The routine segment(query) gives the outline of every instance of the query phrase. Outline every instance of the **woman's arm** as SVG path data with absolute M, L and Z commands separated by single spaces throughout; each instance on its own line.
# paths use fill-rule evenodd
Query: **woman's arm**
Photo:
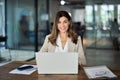
M 78 52 L 78 59 L 79 65 L 86 65 L 86 58 L 84 53 L 82 44 L 81 39 L 79 36 L 78 40 L 78 44 L 77 42 L 78 46 L 78 50 L 77 48 Z

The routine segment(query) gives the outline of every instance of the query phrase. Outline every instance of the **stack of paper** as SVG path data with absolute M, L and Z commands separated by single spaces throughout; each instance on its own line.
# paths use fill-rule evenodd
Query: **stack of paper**
M 94 67 L 84 67 L 84 70 L 86 74 L 88 77 L 89 78 L 113 78 L 118 77 L 113 73 L 105 66 L 96 66 Z
M 35 65 L 30 65 L 34 67 L 30 69 L 21 70 L 18 70 L 17 68 L 9 72 L 11 74 L 22 74 L 29 75 L 35 71 L 37 70 L 37 66 Z M 30 66 L 27 64 L 25 64 L 20 67 L 26 66 Z

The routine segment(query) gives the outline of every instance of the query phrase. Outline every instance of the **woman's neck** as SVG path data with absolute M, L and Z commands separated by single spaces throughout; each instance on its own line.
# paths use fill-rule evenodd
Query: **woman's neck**
M 67 33 L 60 33 L 60 38 L 63 39 L 67 39 Z
M 63 50 L 67 41 L 67 33 L 60 33 L 60 34 L 61 41 L 62 45 Z

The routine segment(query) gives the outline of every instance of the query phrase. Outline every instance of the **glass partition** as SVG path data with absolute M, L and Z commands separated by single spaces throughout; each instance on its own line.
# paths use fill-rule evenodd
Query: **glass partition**
M 7 15 L 6 13 L 7 17 L 7 30 L 8 40 L 8 44 L 7 44 L 9 48 L 18 49 L 16 48 L 21 49 L 26 49 L 26 48 L 30 49 L 30 46 L 32 50 L 35 47 L 32 47 L 34 42 L 34 1 L 32 0 L 7 0 Z
M 34 37 L 37 37 L 39 46 L 41 46 L 43 42 L 45 36 L 48 32 L 49 28 L 48 30 L 49 24 L 48 26 L 49 22 L 48 21 L 49 17 L 47 9 L 48 10 L 49 10 L 46 4 L 49 1 L 47 0 L 42 1 L 44 0 L 5 0 L 7 1 L 6 4 L 7 8 L 6 13 L 7 11 L 6 17 L 7 15 L 7 22 L 6 20 L 7 26 L 7 30 L 8 40 L 7 45 L 9 48 L 16 49 L 17 49 L 34 50 L 35 48 L 35 40 L 36 38 Z M 37 32 L 38 36 L 35 36 L 35 29 L 36 25 L 38 28 Z M 38 6 L 35 5 L 35 2 L 37 2 Z M 37 11 L 38 12 L 37 14 L 39 15 L 36 15 L 36 13 Z M 34 10 L 39 9 L 36 11 Z
M 120 25 L 120 3 L 118 6 L 118 22 Z M 120 28 L 119 29 L 120 31 Z
M 87 28 L 86 26 L 86 28 L 87 32 L 86 30 L 87 46 L 85 47 L 89 48 L 93 48 L 108 49 L 113 49 L 115 45 L 114 44 L 113 39 L 112 41 L 112 36 L 110 35 L 112 35 L 111 31 L 112 33 L 112 28 L 114 21 L 115 18 L 118 19 L 119 22 L 119 16 L 118 18 L 120 11 L 119 13 L 119 6 L 116 7 L 116 4 L 89 4 L 87 5 L 86 6 L 86 16 L 85 18 Z M 119 40 L 120 35 L 119 37 L 119 32 L 117 37 Z M 113 30 L 115 30 L 114 27 Z M 116 10 L 117 8 L 118 10 Z M 119 29 L 119 26 L 118 27 Z M 118 45 L 119 47 L 119 44 Z
M 5 21 L 5 11 L 4 8 L 5 10 L 4 6 L 4 2 L 2 1 L 0 1 L 0 36 L 5 36 L 5 23 L 4 25 Z
M 41 0 L 43 1 L 39 0 L 38 1 L 38 5 L 39 3 L 38 8 L 38 38 L 39 50 L 42 44 L 43 46 L 44 40 L 47 34 L 49 34 L 50 31 L 49 26 L 50 28 L 49 21 L 49 0 Z

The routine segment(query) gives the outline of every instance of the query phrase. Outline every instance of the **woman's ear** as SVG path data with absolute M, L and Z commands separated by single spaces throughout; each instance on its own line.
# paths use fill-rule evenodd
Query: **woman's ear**
M 72 23 L 71 19 L 70 21 L 69 21 L 71 25 Z
M 72 21 L 70 19 L 69 24 L 69 26 L 72 26 Z

